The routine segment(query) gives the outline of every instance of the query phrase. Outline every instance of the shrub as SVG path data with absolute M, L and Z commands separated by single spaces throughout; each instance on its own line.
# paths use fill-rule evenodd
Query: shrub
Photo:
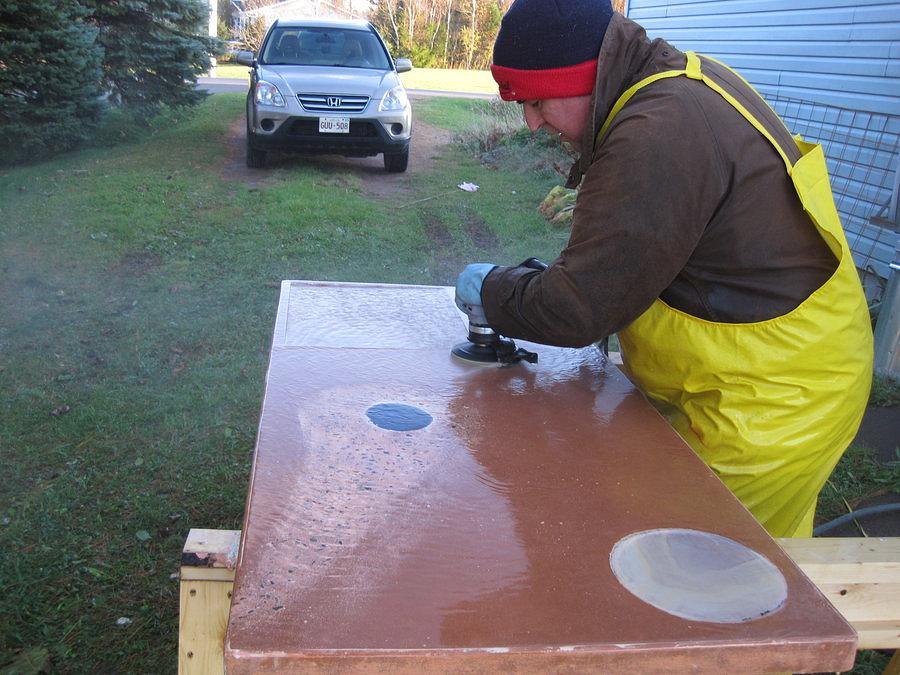
M 870 398 L 873 405 L 884 407 L 896 406 L 900 405 L 900 381 L 889 376 L 874 375 L 872 390 Z
M 243 49 L 257 53 L 261 45 L 267 31 L 267 25 L 264 17 L 256 17 L 251 19 L 242 27 L 239 37 Z
M 516 137 L 523 128 L 522 110 L 519 104 L 503 101 L 499 99 L 491 99 L 487 104 L 473 107 L 475 118 L 472 124 L 461 135 L 464 141 L 475 146 L 480 153 L 488 152 Z
M 537 172 L 542 175 L 564 177 L 571 163 L 571 155 L 559 142 L 557 138 L 542 131 L 534 134 L 524 125 L 521 105 L 496 99 L 492 99 L 486 103 L 481 102 L 473 106 L 473 122 L 460 135 L 460 140 L 477 154 L 482 162 L 490 166 L 504 165 L 519 167 L 521 171 Z

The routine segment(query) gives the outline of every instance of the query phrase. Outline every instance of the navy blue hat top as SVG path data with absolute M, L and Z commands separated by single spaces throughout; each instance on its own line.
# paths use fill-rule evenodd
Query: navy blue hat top
M 500 30 L 494 46 L 493 63 L 502 67 L 526 70 L 542 70 L 566 67 L 596 59 L 608 24 L 613 14 L 610 0 L 515 0 L 503 18 Z

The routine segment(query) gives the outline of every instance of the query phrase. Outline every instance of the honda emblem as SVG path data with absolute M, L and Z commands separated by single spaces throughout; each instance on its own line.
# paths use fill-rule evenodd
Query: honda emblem
M 341 105 L 341 98 L 336 96 L 329 96 L 326 100 L 327 106 L 331 108 L 339 108 Z

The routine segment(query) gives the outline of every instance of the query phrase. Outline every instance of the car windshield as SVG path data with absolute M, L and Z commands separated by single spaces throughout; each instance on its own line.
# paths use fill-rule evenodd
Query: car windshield
M 275 29 L 267 41 L 262 61 L 265 64 L 276 65 L 335 66 L 342 67 L 371 68 L 385 70 L 391 67 L 384 49 L 377 38 L 371 31 L 324 27 L 292 28 L 285 27 Z

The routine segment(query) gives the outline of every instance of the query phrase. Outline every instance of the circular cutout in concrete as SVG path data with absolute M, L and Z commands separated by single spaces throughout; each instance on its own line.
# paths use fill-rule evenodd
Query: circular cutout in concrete
M 719 535 L 688 529 L 658 529 L 634 533 L 617 542 L 610 555 L 610 565 L 617 579 L 626 589 L 645 602 L 667 613 L 689 620 L 722 623 L 737 623 L 755 620 L 782 608 L 787 596 L 787 583 L 778 568 L 762 555 L 735 541 Z
M 400 403 L 381 403 L 369 407 L 366 412 L 367 417 L 377 426 L 384 429 L 396 431 L 409 431 L 421 429 L 429 425 L 433 420 L 432 416 L 420 408 Z

